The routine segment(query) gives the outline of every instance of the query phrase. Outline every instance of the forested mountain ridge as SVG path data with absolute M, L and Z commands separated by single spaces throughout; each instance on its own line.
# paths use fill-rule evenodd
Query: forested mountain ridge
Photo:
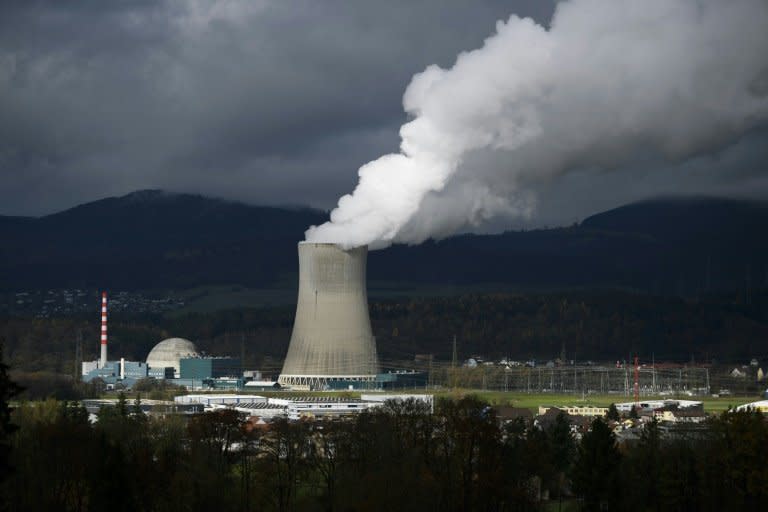
M 68 287 L 126 289 L 151 288 L 184 288 L 202 284 L 244 282 L 251 285 L 264 284 L 286 269 L 285 259 L 293 257 L 295 241 L 301 238 L 308 225 L 322 222 L 326 215 L 316 210 L 253 206 L 188 194 L 176 194 L 147 189 L 120 197 L 100 200 L 40 218 L 0 217 L 0 236 L 3 240 L 0 256 L 0 281 L 5 289 L 26 289 Z
M 371 280 L 432 284 L 468 285 L 490 283 L 516 289 L 587 287 L 621 287 L 656 293 L 690 295 L 706 290 L 759 288 L 768 284 L 768 203 L 741 200 L 674 198 L 640 202 L 597 214 L 572 227 L 507 232 L 494 235 L 462 235 L 414 246 L 396 246 L 370 254 L 369 276 Z M 254 206 L 193 195 L 141 190 L 122 197 L 104 199 L 40 218 L 0 216 L 0 288 L 7 290 L 44 289 L 66 287 L 122 289 L 181 288 L 210 284 L 235 283 L 250 286 L 293 286 L 297 270 L 296 245 L 309 225 L 322 223 L 328 216 L 319 210 Z

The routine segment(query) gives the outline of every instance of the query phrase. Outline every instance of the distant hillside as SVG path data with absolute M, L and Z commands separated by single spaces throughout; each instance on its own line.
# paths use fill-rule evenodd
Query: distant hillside
M 525 288 L 592 287 L 623 287 L 659 293 L 691 294 L 710 290 L 768 287 L 768 203 L 721 199 L 676 198 L 646 201 L 628 205 L 592 216 L 574 227 L 505 233 L 491 236 L 457 236 L 438 243 L 429 242 L 415 248 L 398 247 L 372 254 L 370 266 L 377 278 L 437 281 L 464 283 L 502 282 Z
M 201 284 L 243 282 L 253 286 L 269 283 L 291 268 L 289 261 L 295 259 L 295 245 L 308 225 L 322 222 L 327 215 L 316 210 L 261 207 L 185 194 L 174 194 L 147 189 L 120 197 L 100 200 L 40 218 L 0 217 L 0 236 L 3 242 L 0 252 L 0 279 L 5 289 L 47 288 L 69 286 L 130 289 L 137 288 L 189 287 Z
M 708 289 L 742 289 L 768 286 L 768 203 L 715 199 L 662 199 L 632 204 L 595 215 L 575 227 L 484 235 L 463 235 L 414 247 L 400 246 L 370 253 L 369 274 L 371 280 L 430 284 L 491 285 L 512 288 L 621 287 L 661 293 L 691 294 Z M 42 218 L 0 217 L 0 285 L 4 290 L 67 287 L 127 289 L 156 288 L 179 288 L 220 283 L 235 283 L 256 287 L 276 284 L 292 287 L 297 269 L 296 245 L 308 225 L 322 223 L 328 215 L 317 210 L 259 207 L 197 196 L 142 190 L 119 198 L 107 198 Z

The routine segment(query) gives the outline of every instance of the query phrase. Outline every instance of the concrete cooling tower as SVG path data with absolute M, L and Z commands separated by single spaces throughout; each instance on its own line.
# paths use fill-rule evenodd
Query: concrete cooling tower
M 282 384 L 300 388 L 321 389 L 332 386 L 334 382 L 373 382 L 379 370 L 375 344 L 370 324 L 365 280 L 366 272 L 367 246 L 344 251 L 335 244 L 302 242 L 298 244 L 299 262 L 299 285 L 296 315 L 288 352 L 279 381 Z

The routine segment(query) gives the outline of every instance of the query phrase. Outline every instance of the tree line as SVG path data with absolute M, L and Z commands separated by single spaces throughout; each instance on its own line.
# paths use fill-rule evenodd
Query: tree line
M 683 511 L 755 510 L 768 499 L 768 425 L 758 412 L 725 413 L 694 436 L 664 437 L 656 423 L 648 424 L 635 444 L 618 444 L 607 420 L 597 418 L 578 441 L 563 414 L 545 429 L 517 420 L 501 422 L 490 405 L 472 396 L 438 402 L 434 415 L 416 401 L 394 402 L 346 421 L 291 421 L 280 418 L 266 425 L 249 420 L 231 409 L 208 412 L 191 418 L 146 416 L 123 397 L 115 406 L 103 408 L 94 424 L 79 403 L 50 401 L 21 404 L 12 415 L 18 430 L 10 434 L 10 472 L 2 486 L 2 506 L 10 511 L 46 510 L 77 511 L 102 510 L 188 511 L 391 510 L 541 510 L 562 500 L 572 510 Z

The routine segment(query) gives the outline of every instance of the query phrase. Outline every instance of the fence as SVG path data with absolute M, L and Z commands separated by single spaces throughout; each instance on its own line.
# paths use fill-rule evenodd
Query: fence
M 429 370 L 429 384 L 436 386 L 486 390 L 539 393 L 586 394 L 592 393 L 634 395 L 634 368 L 619 368 L 607 366 L 511 367 L 481 365 L 475 368 L 455 367 L 443 364 L 432 366 Z M 682 367 L 680 368 L 640 368 L 638 378 L 640 396 L 647 396 L 663 394 L 678 395 L 709 395 L 710 383 L 709 369 L 697 367 Z

